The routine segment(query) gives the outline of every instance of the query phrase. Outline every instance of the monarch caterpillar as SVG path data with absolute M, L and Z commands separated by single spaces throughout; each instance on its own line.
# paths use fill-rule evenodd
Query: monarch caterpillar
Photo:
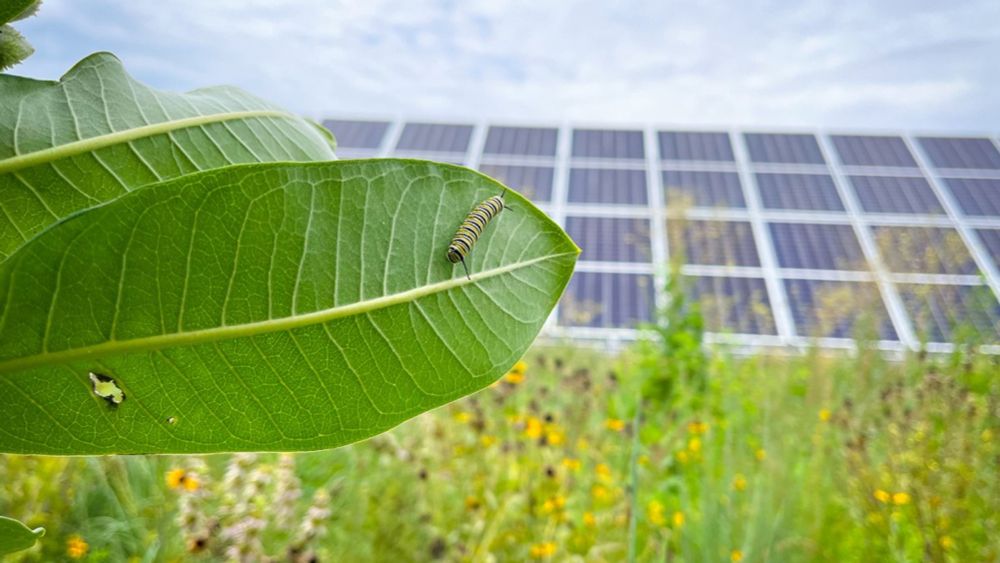
M 471 279 L 464 257 L 469 253 L 483 231 L 490 221 L 505 208 L 510 208 L 505 203 L 503 199 L 506 193 L 506 188 L 501 195 L 491 197 L 478 204 L 468 215 L 454 236 L 447 250 L 447 258 L 453 264 L 461 262 L 466 272 L 467 278 Z

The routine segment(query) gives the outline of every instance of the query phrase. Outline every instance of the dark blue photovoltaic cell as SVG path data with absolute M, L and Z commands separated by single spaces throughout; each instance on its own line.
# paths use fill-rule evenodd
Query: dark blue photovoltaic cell
M 1000 342 L 1000 304 L 987 286 L 932 285 L 928 284 L 897 284 L 897 288 L 913 324 L 917 335 L 920 339 L 932 342 L 954 342 L 959 331 L 963 332 L 970 331 L 977 334 L 986 344 L 995 344 Z
M 573 168 L 570 171 L 568 201 L 572 203 L 592 203 L 638 205 L 647 205 L 647 191 L 645 170 L 633 170 Z
M 333 133 L 336 139 L 338 149 L 342 148 L 357 149 L 370 149 L 375 150 L 379 148 L 389 126 L 389 122 L 373 121 L 339 120 L 324 120 L 323 125 Z
M 973 258 L 957 231 L 951 228 L 935 227 L 880 226 L 872 228 L 875 241 L 888 268 L 895 273 L 918 273 L 968 275 L 976 274 L 978 270 Z
M 404 128 L 396 146 L 396 151 L 425 151 L 465 153 L 472 135 L 473 127 L 469 125 L 458 125 L 423 123 L 407 123 Z
M 591 158 L 643 159 L 645 157 L 642 131 L 620 130 L 577 129 L 573 130 L 572 148 L 572 157 Z
M 996 268 L 1000 271 L 1000 229 L 978 229 L 977 232 L 982 244 L 989 253 Z
M 990 139 L 982 138 L 954 138 L 932 137 L 919 137 L 918 140 L 924 151 L 935 167 L 940 168 L 965 169 L 1000 169 L 1000 154 Z
M 943 180 L 952 193 L 964 213 L 971 216 L 1000 216 L 1000 179 L 981 179 L 947 178 Z
M 826 164 L 815 136 L 809 134 L 781 134 L 759 133 L 746 133 L 744 137 L 746 141 L 750 158 L 753 162 L 768 163 Z
M 735 160 L 728 133 L 722 132 L 686 132 L 664 131 L 659 133 L 660 158 L 664 160 L 713 161 L 726 161 L 731 162 Z
M 864 211 L 874 213 L 931 214 L 944 214 L 943 208 L 926 179 L 919 177 L 857 176 L 850 176 L 849 178 Z
M 715 276 L 685 277 L 686 288 L 692 300 L 698 303 L 706 329 L 711 332 L 773 335 L 777 334 L 774 320 L 764 280 L 759 278 L 719 277 Z
M 897 136 L 832 135 L 831 138 L 838 154 L 841 163 L 845 165 L 862 166 L 907 167 L 916 168 L 917 164 L 902 138 Z
M 823 174 L 794 174 L 772 173 L 757 173 L 756 178 L 763 206 L 768 209 L 814 210 L 841 211 L 845 209 L 831 176 Z
M 654 300 L 653 277 L 646 274 L 621 274 L 586 272 L 577 271 L 573 276 L 560 303 L 559 310 L 559 324 L 566 326 L 598 327 L 607 328 L 633 328 L 639 323 L 651 321 L 655 305 Z
M 490 126 L 483 150 L 484 154 L 499 155 L 556 156 L 558 131 L 554 128 L 535 128 Z
M 778 223 L 769 223 L 779 267 L 787 268 L 867 271 L 868 267 L 858 240 L 851 226 L 838 224 Z
M 760 267 L 760 262 L 750 222 L 740 221 L 691 220 L 679 223 L 668 221 L 668 238 L 671 254 L 675 255 L 683 249 L 686 264 Z M 680 247 L 683 240 L 683 248 Z
M 667 205 L 692 205 L 696 207 L 713 207 L 742 208 L 746 207 L 744 196 L 738 174 L 733 172 L 676 170 L 667 170 L 662 172 L 662 179 Z
M 490 164 L 482 164 L 479 168 L 483 173 L 496 179 L 519 192 L 526 197 L 535 201 L 550 201 L 551 197 L 554 174 L 554 168 L 545 166 L 498 165 Z
M 634 218 L 588 217 L 568 216 L 566 222 L 566 232 L 582 250 L 580 260 L 591 261 L 651 262 L 650 240 L 650 220 Z
M 877 332 L 877 338 L 883 340 L 899 340 L 876 285 L 870 282 L 826 281 L 795 279 L 785 279 L 785 286 L 789 304 L 798 335 L 810 337 L 852 338 L 858 332 L 874 328 Z

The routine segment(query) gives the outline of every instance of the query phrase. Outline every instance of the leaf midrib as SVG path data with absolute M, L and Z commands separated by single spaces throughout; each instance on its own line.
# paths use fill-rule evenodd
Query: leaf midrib
M 288 330 L 327 322 L 339 318 L 365 313 L 418 299 L 427 296 L 527 267 L 540 262 L 577 254 L 579 251 L 541 256 L 529 260 L 517 262 L 473 274 L 469 280 L 464 276 L 418 287 L 401 292 L 308 313 L 238 325 L 229 325 L 193 331 L 164 334 L 135 339 L 110 341 L 91 346 L 20 357 L 0 362 L 0 374 L 9 373 L 32 368 L 54 365 L 90 358 L 167 348 L 250 336 L 259 334 Z
M 44 163 L 94 151 L 102 148 L 191 127 L 236 120 L 249 119 L 261 117 L 271 117 L 291 119 L 298 119 L 293 115 L 285 111 L 273 110 L 255 110 L 219 113 L 179 119 L 151 124 L 88 138 L 0 160 L 0 174 L 7 173 Z

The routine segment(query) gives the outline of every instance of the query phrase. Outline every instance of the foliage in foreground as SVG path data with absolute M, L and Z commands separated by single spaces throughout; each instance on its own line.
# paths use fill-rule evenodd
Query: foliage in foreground
M 227 466 L 242 463 L 226 457 L 73 459 L 8 456 L 0 465 L 0 510 L 49 529 L 49 535 L 25 560 L 52 560 L 85 543 L 89 560 L 167 560 L 225 554 L 233 545 L 231 507 L 242 504 L 263 552 L 287 560 L 317 499 L 329 494 L 327 534 L 312 537 L 302 551 L 326 560 L 441 560 L 456 561 L 548 559 L 622 560 L 629 548 L 629 523 L 635 518 L 637 559 L 685 561 L 913 561 L 996 561 L 1000 554 L 1000 468 L 1000 393 L 994 356 L 913 357 L 895 364 L 863 350 L 857 357 L 733 358 L 714 353 L 703 393 L 678 385 L 669 407 L 646 408 L 637 460 L 637 495 L 632 496 L 629 478 L 633 425 L 627 416 L 637 388 L 634 367 L 650 360 L 640 350 L 613 361 L 578 350 L 536 349 L 522 367 L 485 392 L 419 418 L 383 436 L 340 450 L 295 455 L 294 463 L 302 494 L 291 504 L 278 486 L 289 459 L 263 455 L 243 470 L 262 482 L 249 494 L 245 483 L 226 486 Z M 178 483 L 176 469 L 204 472 L 194 492 Z M 199 525 L 185 520 L 195 499 Z

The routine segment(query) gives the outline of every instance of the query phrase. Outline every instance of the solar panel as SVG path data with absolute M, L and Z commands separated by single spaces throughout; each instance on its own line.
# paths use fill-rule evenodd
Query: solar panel
M 989 253 L 997 269 L 1000 270 L 1000 229 L 977 229 L 976 231 L 983 245 Z
M 867 271 L 868 267 L 859 242 L 851 226 L 842 224 L 774 223 L 769 223 L 778 261 L 780 266 L 787 268 Z
M 648 219 L 600 217 L 583 217 L 571 216 L 566 218 L 566 231 L 582 250 L 580 260 L 635 262 L 651 262 L 650 240 L 650 228 Z
M 919 338 L 931 342 L 954 342 L 971 338 L 978 339 L 985 343 L 1000 343 L 1000 305 L 987 286 L 942 285 L 920 284 L 898 284 L 897 288 Z
M 915 168 L 918 166 L 912 154 L 901 137 L 895 136 L 837 135 L 831 137 L 841 163 L 850 166 L 874 166 Z
M 843 211 L 844 207 L 832 178 L 825 174 L 796 174 L 774 173 L 757 173 L 756 179 L 763 206 L 768 209 L 777 209 Z
M 951 228 L 938 227 L 888 226 L 873 227 L 875 241 L 888 268 L 894 273 L 919 273 L 969 275 L 977 273 L 977 268 L 971 255 L 957 231 Z
M 847 338 L 858 336 L 859 332 L 881 340 L 899 340 L 876 285 L 868 282 L 786 279 L 784 282 L 790 308 L 799 336 Z
M 944 214 L 944 209 L 926 179 L 919 177 L 861 176 L 850 176 L 849 178 L 864 211 L 876 213 L 925 214 Z
M 572 156 L 586 158 L 633 159 L 641 159 L 645 158 L 643 136 L 642 131 L 622 130 L 582 129 L 574 129 L 572 143 Z
M 918 137 L 921 146 L 935 167 L 940 168 L 967 169 L 1000 169 L 1000 154 L 990 139 L 983 138 Z
M 574 203 L 589 203 L 635 205 L 647 205 L 647 196 L 646 175 L 644 171 L 638 170 L 576 168 L 570 170 L 568 201 Z
M 735 158 L 728 133 L 722 132 L 700 132 L 660 131 L 659 136 L 660 158 L 664 160 L 713 161 L 734 162 Z
M 678 170 L 671 169 L 663 171 L 662 178 L 665 194 L 665 200 L 668 206 L 682 206 L 740 208 L 747 207 L 738 174 L 733 172 Z
M 473 127 L 469 125 L 459 125 L 424 123 L 407 123 L 402 132 L 396 146 L 396 151 L 421 151 L 465 153 L 472 135 Z
M 747 133 L 744 136 L 751 161 L 760 163 L 826 164 L 815 136 L 808 134 Z
M 484 154 L 495 155 L 550 156 L 556 156 L 558 131 L 554 128 L 537 128 L 490 126 L 483 151 Z
M 554 168 L 549 166 L 496 165 L 492 164 L 483 164 L 478 168 L 485 174 L 494 178 L 516 190 L 526 197 L 535 201 L 550 201 L 551 197 L 554 174 Z
M 382 141 L 389 126 L 389 122 L 377 121 L 343 120 L 324 120 L 323 125 L 335 135 L 338 149 L 345 148 L 378 150 L 381 145 Z
M 760 262 L 750 222 L 741 221 L 689 220 L 687 221 L 668 221 L 667 225 L 670 250 L 673 256 L 683 251 L 686 264 L 760 267 Z
M 567 326 L 598 327 L 609 328 L 634 328 L 637 323 L 651 321 L 654 308 L 653 276 L 645 274 L 624 274 L 597 272 L 576 272 L 569 283 L 559 308 L 560 325 Z
M 1000 216 L 1000 180 L 996 179 L 945 178 L 944 181 L 952 193 L 965 214 L 972 216 Z
M 685 277 L 684 282 L 691 299 L 698 304 L 706 329 L 712 332 L 726 332 L 750 334 L 773 335 L 777 334 L 773 315 L 764 280 L 760 278 L 704 276 L 700 277 Z

